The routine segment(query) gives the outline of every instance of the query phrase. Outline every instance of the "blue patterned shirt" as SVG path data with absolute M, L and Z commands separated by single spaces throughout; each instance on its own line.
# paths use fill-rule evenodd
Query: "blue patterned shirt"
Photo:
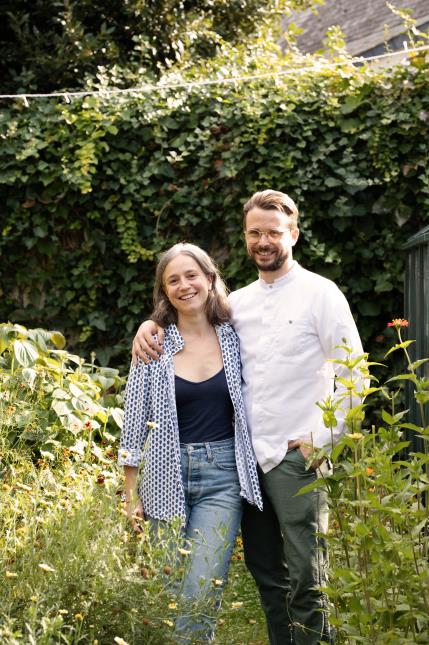
M 159 360 L 146 365 L 141 361 L 131 367 L 126 389 L 124 426 L 122 430 L 118 463 L 139 468 L 142 463 L 142 470 L 139 486 L 139 493 L 146 515 L 157 519 L 170 520 L 178 516 L 185 520 L 185 499 L 181 473 L 181 459 L 175 393 L 173 355 L 184 348 L 184 342 L 176 326 L 172 324 L 165 329 L 164 351 Z M 235 451 L 237 468 L 241 489 L 241 496 L 249 502 L 263 508 L 256 467 L 256 461 L 247 428 L 241 388 L 241 369 L 238 337 L 229 323 L 215 326 L 221 349 L 227 383 L 234 410 Z

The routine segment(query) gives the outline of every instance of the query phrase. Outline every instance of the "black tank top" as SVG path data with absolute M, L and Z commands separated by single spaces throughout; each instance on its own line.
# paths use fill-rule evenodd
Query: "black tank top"
M 233 408 L 227 384 L 224 368 L 208 380 L 200 382 L 193 382 L 176 375 L 175 380 L 176 405 L 177 409 L 180 443 L 196 443 L 223 440 L 234 436 L 233 423 Z

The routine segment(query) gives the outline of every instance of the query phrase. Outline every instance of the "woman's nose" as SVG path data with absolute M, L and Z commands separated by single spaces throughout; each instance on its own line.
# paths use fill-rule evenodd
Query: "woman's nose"
M 185 277 L 184 277 L 180 279 L 180 281 L 179 285 L 181 289 L 187 289 L 189 286 L 189 282 L 187 278 Z

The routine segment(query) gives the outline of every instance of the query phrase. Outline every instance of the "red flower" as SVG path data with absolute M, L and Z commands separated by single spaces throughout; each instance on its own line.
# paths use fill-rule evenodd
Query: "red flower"
M 91 421 L 87 421 L 85 424 L 85 428 L 92 429 L 92 426 Z
M 397 318 L 398 319 L 393 319 L 391 322 L 387 323 L 387 327 L 393 327 L 397 328 L 404 327 L 408 327 L 409 325 L 409 321 L 405 319 Z

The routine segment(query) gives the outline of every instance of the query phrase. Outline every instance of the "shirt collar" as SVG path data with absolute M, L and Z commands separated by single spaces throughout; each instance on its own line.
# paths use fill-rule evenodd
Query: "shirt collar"
M 166 356 L 172 356 L 182 350 L 185 344 L 176 324 L 172 323 L 166 327 L 165 332 L 164 348 Z M 232 326 L 228 323 L 224 323 L 214 326 L 219 339 L 229 334 L 233 333 Z
M 276 279 L 272 283 L 268 283 L 260 277 L 258 281 L 260 286 L 265 290 L 277 289 L 282 287 L 293 280 L 302 267 L 295 260 L 290 270 L 284 275 Z

